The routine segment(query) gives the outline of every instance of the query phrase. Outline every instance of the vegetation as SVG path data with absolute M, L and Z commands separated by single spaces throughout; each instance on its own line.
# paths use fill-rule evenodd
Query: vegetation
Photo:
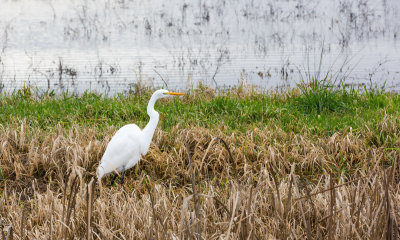
M 210 89 L 203 87 L 188 91 L 186 97 L 158 102 L 156 107 L 162 114 L 161 129 L 168 131 L 179 124 L 183 127 L 196 126 L 210 128 L 217 128 L 224 126 L 227 132 L 239 131 L 244 132 L 252 128 L 277 127 L 287 132 L 292 131 L 296 133 L 302 132 L 304 128 L 312 129 L 314 134 L 321 135 L 332 134 L 337 131 L 344 131 L 350 127 L 357 131 L 373 127 L 385 117 L 398 115 L 400 111 L 400 95 L 382 91 L 365 91 L 361 93 L 353 89 L 334 90 L 329 86 L 315 80 L 308 85 L 303 85 L 286 93 L 277 93 L 263 94 L 244 87 L 219 94 Z M 65 95 L 57 97 L 50 93 L 39 96 L 33 96 L 32 92 L 28 87 L 0 100 L 0 121 L 4 126 L 20 122 L 25 118 L 30 127 L 46 130 L 53 130 L 58 124 L 67 129 L 74 125 L 89 127 L 102 131 L 112 125 L 118 128 L 128 123 L 134 122 L 143 127 L 148 121 L 146 107 L 152 91 L 148 90 L 143 90 L 126 95 L 118 95 L 112 98 L 104 98 L 100 95 L 92 93 L 86 93 L 79 97 Z
M 88 93 L 81 96 L 54 96 L 51 92 L 37 97 L 30 88 L 23 89 L 9 96 L 2 96 L 0 102 L 0 189 L 1 193 L 0 212 L 3 233 L 12 231 L 16 239 L 82 238 L 105 239 L 261 239 L 271 238 L 290 239 L 378 239 L 398 236 L 400 214 L 400 94 L 383 91 L 356 90 L 350 87 L 337 89 L 320 81 L 313 81 L 283 93 L 273 92 L 263 94 L 245 86 L 225 92 L 217 92 L 205 87 L 190 90 L 183 98 L 160 101 L 156 106 L 162 117 L 148 154 L 142 158 L 138 166 L 127 172 L 125 187 L 115 183 L 112 187 L 108 178 L 100 184 L 94 179 L 95 171 L 107 144 L 115 131 L 125 124 L 135 122 L 142 128 L 148 120 L 146 108 L 151 91 L 146 89 L 110 98 Z

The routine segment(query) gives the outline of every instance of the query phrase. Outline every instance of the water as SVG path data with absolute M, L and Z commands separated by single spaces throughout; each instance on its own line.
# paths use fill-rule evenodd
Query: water
M 255 0 L 193 1 L 172 0 L 167 2 L 160 0 L 123 1 L 97 0 L 76 1 L 46 0 L 0 0 L 0 90 L 7 92 L 29 85 L 44 91 L 51 89 L 57 92 L 66 91 L 80 93 L 87 90 L 110 94 L 127 91 L 134 88 L 137 83 L 155 87 L 166 87 L 170 89 L 184 89 L 202 83 L 219 88 L 225 88 L 245 82 L 257 86 L 260 90 L 284 89 L 316 75 L 323 77 L 328 73 L 328 78 L 338 84 L 342 81 L 362 87 L 384 87 L 396 91 L 400 90 L 400 0 L 359 0 L 353 1 L 331 0 Z

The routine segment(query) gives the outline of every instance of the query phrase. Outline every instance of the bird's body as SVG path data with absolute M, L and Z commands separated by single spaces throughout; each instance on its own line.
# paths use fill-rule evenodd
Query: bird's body
M 155 111 L 154 106 L 155 102 L 160 98 L 166 97 L 170 95 L 184 95 L 179 93 L 169 92 L 166 90 L 157 90 L 152 96 L 148 104 L 147 112 L 151 120 L 142 131 L 136 124 L 129 124 L 124 126 L 118 130 L 109 143 L 103 156 L 97 171 L 97 175 L 99 179 L 113 172 L 122 172 L 121 182 L 123 183 L 124 172 L 138 163 L 141 156 L 146 154 L 150 146 L 150 144 L 159 120 L 159 114 Z
M 98 174 L 100 178 L 114 171 L 121 172 L 132 167 L 139 161 L 140 157 L 143 153 L 141 151 L 141 130 L 136 124 L 130 124 L 123 127 L 119 130 L 116 133 L 109 143 L 105 152 L 102 158 Z

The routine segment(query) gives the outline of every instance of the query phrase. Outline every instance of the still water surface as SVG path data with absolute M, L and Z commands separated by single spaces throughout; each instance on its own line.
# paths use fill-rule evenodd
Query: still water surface
M 69 1 L 53 0 L 0 0 L 0 86 L 2 91 L 10 92 L 25 85 L 37 87 L 40 91 L 53 90 L 79 93 L 87 90 L 110 94 L 129 91 L 139 82 L 149 86 L 173 89 L 184 89 L 202 83 L 219 88 L 225 88 L 245 82 L 257 86 L 260 90 L 285 89 L 313 76 L 327 77 L 338 85 L 341 81 L 358 86 L 377 87 L 385 86 L 389 90 L 400 90 L 400 0 L 357 0 L 353 1 L 331 0 L 251 0 L 225 0 L 221 1 L 193 0 L 172 0 L 167 2 L 160 0 L 122 0 L 118 1 L 104 0 Z

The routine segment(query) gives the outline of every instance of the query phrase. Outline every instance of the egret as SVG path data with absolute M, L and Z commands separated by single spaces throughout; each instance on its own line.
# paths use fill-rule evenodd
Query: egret
M 136 124 L 128 124 L 119 129 L 112 138 L 107 147 L 97 170 L 97 176 L 100 181 L 105 176 L 113 172 L 121 172 L 121 184 L 124 184 L 124 175 L 125 171 L 136 165 L 140 159 L 141 156 L 146 154 L 148 150 L 159 120 L 159 113 L 154 108 L 155 102 L 159 99 L 171 96 L 180 96 L 184 93 L 170 92 L 167 90 L 156 90 L 150 98 L 147 108 L 147 113 L 151 119 L 142 131 Z M 115 179 L 116 175 L 112 181 L 112 183 Z

